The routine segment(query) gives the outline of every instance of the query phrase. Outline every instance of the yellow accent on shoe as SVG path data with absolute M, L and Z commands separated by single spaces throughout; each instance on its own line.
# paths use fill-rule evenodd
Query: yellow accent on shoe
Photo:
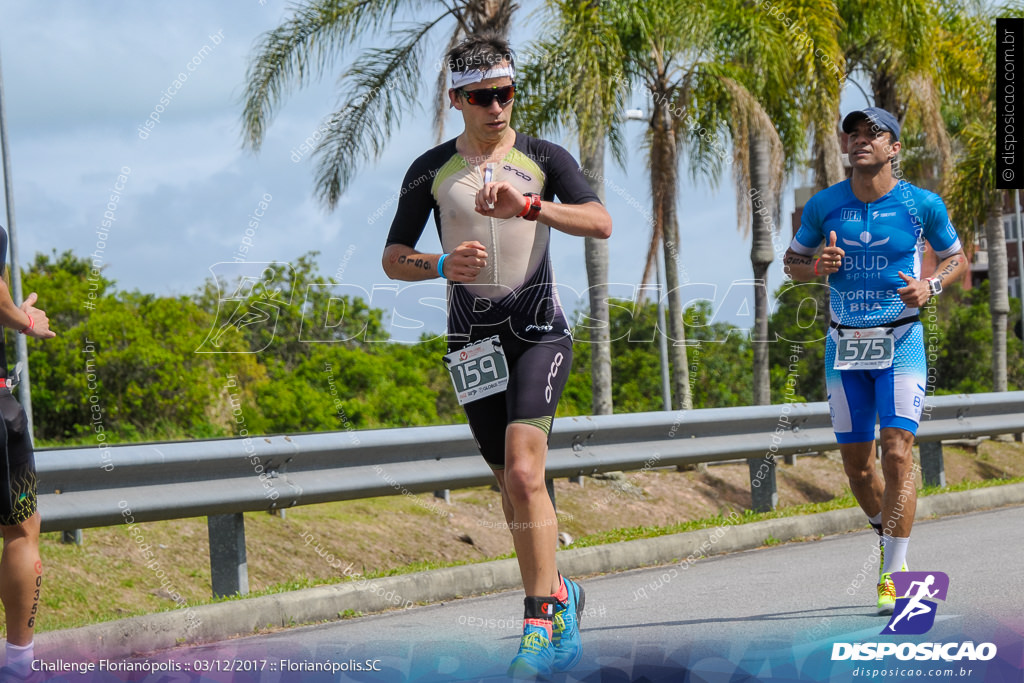
M 516 679 L 531 679 L 537 676 L 547 676 L 551 674 L 554 657 L 554 653 L 551 642 L 547 636 L 546 629 L 528 624 L 524 628 L 524 633 L 521 640 L 519 651 L 511 663 L 508 670 L 508 677 Z
M 886 573 L 881 575 L 879 583 L 877 585 L 877 607 L 880 614 L 891 614 L 894 610 L 896 598 L 896 592 L 894 583 L 891 577 L 891 573 Z

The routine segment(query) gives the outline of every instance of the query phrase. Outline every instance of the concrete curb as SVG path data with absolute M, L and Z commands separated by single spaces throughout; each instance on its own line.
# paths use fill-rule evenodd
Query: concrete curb
M 314 588 L 142 616 L 61 631 L 43 633 L 36 636 L 36 651 L 49 655 L 116 658 L 171 648 L 179 645 L 207 643 L 255 633 L 260 629 L 337 619 L 346 610 L 370 613 L 417 603 L 431 603 L 521 587 L 517 561 L 510 559 Z M 562 551 L 558 555 L 559 568 L 568 575 L 582 576 L 678 562 L 683 569 L 701 556 L 759 548 L 769 539 L 786 541 L 865 529 L 863 513 L 857 508 L 738 525 L 739 514 L 721 526 L 679 534 Z M 1024 483 L 929 496 L 919 499 L 916 519 L 955 514 L 1024 503 Z

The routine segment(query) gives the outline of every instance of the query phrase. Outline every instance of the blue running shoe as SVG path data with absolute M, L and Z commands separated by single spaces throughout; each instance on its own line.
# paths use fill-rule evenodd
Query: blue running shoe
M 554 652 L 554 671 L 566 671 L 577 665 L 582 655 L 582 644 L 579 628 L 579 624 L 585 604 L 585 593 L 581 586 L 567 578 L 563 577 L 568 594 L 567 602 L 559 604 L 552 619 L 553 629 L 552 641 Z
M 555 654 L 545 628 L 531 624 L 525 624 L 519 651 L 508 668 L 508 677 L 515 679 L 532 679 L 538 676 L 546 676 L 551 675 Z

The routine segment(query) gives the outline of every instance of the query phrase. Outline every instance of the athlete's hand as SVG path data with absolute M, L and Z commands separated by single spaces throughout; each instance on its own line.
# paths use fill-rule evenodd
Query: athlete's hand
M 896 290 L 899 295 L 902 302 L 909 307 L 919 308 L 925 305 L 931 297 L 931 293 L 927 281 L 914 279 L 899 270 L 898 275 L 906 283 L 905 287 Z
M 486 267 L 488 255 L 483 244 L 477 241 L 467 241 L 460 244 L 448 255 L 443 264 L 446 277 L 450 280 L 467 283 L 474 282 L 482 269 Z
M 22 311 L 29 315 L 33 323 L 31 329 L 26 330 L 25 334 L 32 337 L 42 339 L 54 338 L 57 334 L 49 329 L 49 322 L 45 312 L 33 306 L 38 297 L 36 293 L 32 292 L 23 302 L 20 307 Z
M 476 194 L 475 209 L 478 213 L 486 216 L 504 219 L 512 218 L 522 213 L 527 201 L 522 192 L 506 181 L 488 183 Z
M 842 261 L 846 251 L 836 245 L 837 239 L 837 235 L 835 231 L 830 231 L 830 243 L 824 248 L 820 258 L 818 260 L 815 270 L 818 275 L 829 275 L 838 272 L 842 265 Z

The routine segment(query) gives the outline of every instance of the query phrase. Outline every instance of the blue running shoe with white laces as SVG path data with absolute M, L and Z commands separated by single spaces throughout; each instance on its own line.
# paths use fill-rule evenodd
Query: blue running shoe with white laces
M 538 676 L 547 676 L 551 674 L 554 660 L 554 650 L 545 628 L 529 623 L 524 625 L 524 630 L 519 650 L 508 668 L 508 677 L 515 679 L 532 679 Z
M 579 624 L 585 604 L 585 593 L 581 586 L 568 578 L 562 577 L 566 587 L 568 595 L 567 601 L 559 604 L 552 619 L 553 629 L 552 641 L 554 652 L 554 671 L 566 671 L 574 667 L 580 661 L 582 654 L 582 643 L 579 628 Z

